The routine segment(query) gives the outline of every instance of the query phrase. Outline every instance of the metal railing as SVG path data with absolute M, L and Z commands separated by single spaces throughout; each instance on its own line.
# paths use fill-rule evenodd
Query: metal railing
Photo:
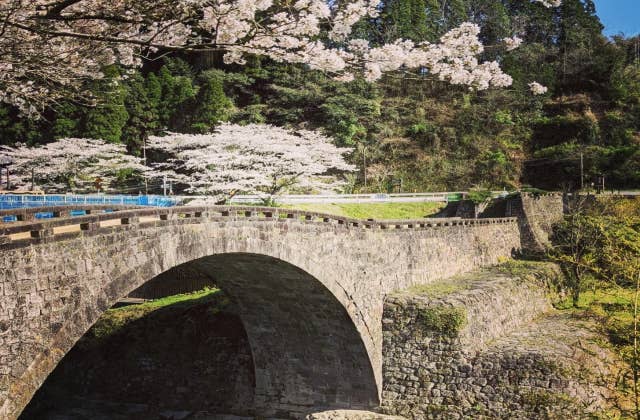
M 441 202 L 460 201 L 465 196 L 466 192 L 440 192 L 436 193 L 404 193 L 390 194 L 382 193 L 360 194 L 343 194 L 321 195 L 278 195 L 271 197 L 272 201 L 278 204 L 328 203 L 337 203 L 390 202 Z M 239 195 L 231 198 L 229 202 L 233 204 L 254 203 L 261 202 L 265 197 L 258 195 Z
M 174 206 L 182 203 L 182 198 L 152 195 L 139 196 L 123 195 L 66 195 L 22 194 L 18 195 L 8 194 L 2 194 L 0 197 L 0 210 L 33 207 L 56 206 L 81 205 L 115 205 L 144 206 L 165 207 Z

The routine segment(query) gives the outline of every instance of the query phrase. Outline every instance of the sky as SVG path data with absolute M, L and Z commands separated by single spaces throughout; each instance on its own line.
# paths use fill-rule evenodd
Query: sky
M 640 33 L 640 0 L 594 0 L 596 4 L 597 13 L 605 27 L 605 33 L 608 35 L 614 35 L 622 32 L 629 37 Z

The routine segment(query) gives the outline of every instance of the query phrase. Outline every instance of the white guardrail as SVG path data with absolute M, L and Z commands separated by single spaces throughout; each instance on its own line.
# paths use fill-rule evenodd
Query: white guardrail
M 346 194 L 324 195 L 277 195 L 272 197 L 273 201 L 278 204 L 328 203 L 360 203 L 383 202 L 446 202 L 459 200 L 467 193 L 463 192 L 443 192 L 439 193 L 408 193 L 386 194 L 381 193 L 367 194 Z M 238 195 L 233 197 L 229 201 L 233 204 L 244 204 L 261 202 L 265 196 L 253 195 Z

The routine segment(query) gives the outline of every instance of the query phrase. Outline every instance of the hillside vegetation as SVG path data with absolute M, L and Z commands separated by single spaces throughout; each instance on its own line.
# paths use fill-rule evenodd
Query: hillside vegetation
M 383 12 L 378 19 L 360 24 L 358 34 L 373 44 L 402 37 L 418 42 L 437 40 L 445 31 L 468 19 L 481 25 L 484 44 L 493 45 L 517 32 L 525 41 L 519 49 L 503 57 L 489 47 L 484 58 L 499 60 L 506 72 L 515 78 L 512 88 L 477 92 L 436 81 L 427 74 L 391 73 L 375 84 L 358 79 L 348 83 L 335 82 L 326 74 L 254 57 L 246 66 L 226 66 L 217 54 L 170 56 L 146 64 L 140 71 L 114 67 L 105 69 L 106 77 L 91 86 L 99 100 L 96 108 L 86 108 L 70 102 L 60 104 L 39 121 L 26 120 L 8 105 L 0 105 L 0 143 L 43 143 L 58 137 L 89 137 L 125 143 L 131 153 L 140 154 L 147 136 L 165 131 L 200 133 L 213 130 L 222 120 L 244 124 L 254 122 L 294 127 L 317 128 L 334 137 L 337 143 L 355 148 L 351 160 L 361 170 L 350 178 L 347 191 L 391 191 L 401 178 L 404 191 L 462 190 L 474 187 L 500 189 L 528 185 L 548 189 L 580 187 L 580 157 L 582 153 L 587 186 L 603 174 L 609 187 L 632 188 L 640 186 L 640 81 L 639 38 L 605 37 L 592 0 L 565 0 L 558 9 L 541 8 L 531 2 L 516 0 L 389 0 L 383 3 Z M 547 95 L 533 96 L 526 85 L 535 80 L 549 87 Z

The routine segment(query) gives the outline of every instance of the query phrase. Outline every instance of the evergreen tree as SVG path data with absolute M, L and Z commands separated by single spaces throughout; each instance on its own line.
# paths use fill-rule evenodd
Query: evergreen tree
M 105 77 L 101 80 L 95 83 L 94 91 L 97 96 L 98 104 L 86 113 L 84 124 L 83 136 L 88 138 L 101 139 L 108 142 L 117 143 L 121 141 L 122 137 L 123 129 L 129 117 L 125 106 L 125 89 L 119 79 L 120 74 L 118 69 L 114 65 L 104 70 Z
M 151 105 L 157 115 L 158 111 L 162 98 L 162 87 L 160 81 L 157 76 L 153 73 L 149 73 L 145 80 L 145 89 Z
M 80 123 L 82 119 L 83 110 L 72 103 L 68 102 L 64 102 L 56 108 L 55 118 L 53 120 L 50 132 L 53 139 L 76 137 L 81 137 Z
M 178 130 L 185 125 L 185 118 L 186 114 L 185 109 L 190 100 L 194 98 L 196 94 L 196 89 L 190 76 L 180 75 L 175 75 L 171 73 L 171 66 L 165 65 L 160 70 L 158 76 L 158 81 L 160 85 L 161 95 L 161 99 L 158 105 L 158 111 L 159 123 L 161 127 L 165 127 L 171 130 Z
M 140 154 L 144 144 L 149 135 L 155 134 L 158 127 L 158 114 L 146 89 L 145 80 L 141 74 L 137 73 L 127 82 L 127 94 L 125 100 L 126 109 L 129 115 L 129 118 L 123 131 L 123 140 L 126 144 L 129 151 L 136 154 Z
M 193 115 L 190 126 L 190 131 L 200 133 L 205 133 L 209 131 L 220 122 L 228 120 L 233 104 L 224 93 L 223 84 L 223 77 L 220 71 L 210 70 L 202 73 L 199 78 L 199 90 L 195 100 L 195 105 L 192 114 Z
M 385 5 L 383 16 L 384 16 L 385 36 L 387 40 L 394 40 L 399 38 L 412 40 L 415 42 L 420 42 L 425 40 L 429 32 L 427 25 L 427 8 L 425 0 L 389 0 Z
M 16 143 L 24 143 L 31 144 L 43 142 L 42 129 L 41 125 L 38 121 L 20 116 L 17 109 L 5 104 L 0 103 L 0 145 L 12 145 Z
M 595 52 L 602 47 L 606 42 L 602 34 L 603 26 L 595 12 L 595 6 L 592 0 L 564 0 L 559 10 L 560 16 L 560 24 L 558 40 L 560 51 L 560 61 L 559 65 L 561 88 L 565 93 L 573 91 L 593 88 L 593 80 L 602 79 L 602 75 L 595 74 L 600 70 L 594 64 Z

